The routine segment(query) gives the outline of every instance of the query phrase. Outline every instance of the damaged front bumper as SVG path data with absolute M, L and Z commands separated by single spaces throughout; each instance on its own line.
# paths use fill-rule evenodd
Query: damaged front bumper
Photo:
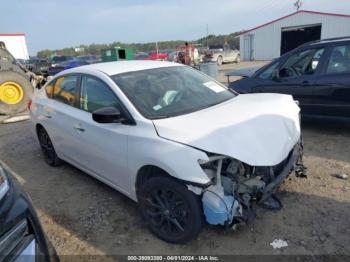
M 302 177 L 302 176 L 306 176 L 305 169 L 304 171 L 305 168 L 302 162 L 303 153 L 303 149 L 302 144 L 297 144 L 292 151 L 287 159 L 287 161 L 284 167 L 281 172 L 277 175 L 273 181 L 264 188 L 262 195 L 258 203 L 261 204 L 275 193 L 278 189 L 282 183 L 285 178 L 293 171 L 296 171 L 296 175 Z
M 238 223 L 251 221 L 256 216 L 253 207 L 256 203 L 264 207 L 277 209 L 280 208 L 280 203 L 274 195 L 286 177 L 294 171 L 298 177 L 305 177 L 304 167 L 302 162 L 303 154 L 303 148 L 302 141 L 295 146 L 286 159 L 276 166 L 272 167 L 256 167 L 264 172 L 259 172 L 255 167 L 245 168 L 237 168 L 237 174 L 230 173 L 226 170 L 232 171 L 232 167 L 224 165 L 225 157 L 215 156 L 210 158 L 210 161 L 215 162 L 215 177 L 212 179 L 216 182 L 202 191 L 202 197 L 203 209 L 206 220 L 209 224 L 229 226 Z

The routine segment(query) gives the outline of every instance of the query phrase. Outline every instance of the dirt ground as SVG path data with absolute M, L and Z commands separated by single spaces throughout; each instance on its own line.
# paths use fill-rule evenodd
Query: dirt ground
M 305 163 L 308 168 L 309 177 L 305 179 L 292 176 L 285 181 L 278 194 L 283 204 L 283 210 L 276 212 L 259 209 L 257 217 L 252 223 L 236 230 L 224 230 L 220 227 L 206 226 L 203 230 L 198 239 L 186 245 L 172 245 L 159 240 L 148 231 L 138 212 L 137 205 L 126 197 L 68 164 L 55 168 L 49 167 L 43 160 L 39 147 L 30 130 L 30 121 L 12 124 L 0 125 L 0 159 L 6 163 L 18 174 L 17 178 L 31 197 L 48 237 L 64 261 L 65 255 L 132 254 L 212 254 L 259 255 L 263 254 L 308 255 L 341 254 L 350 255 L 350 179 L 346 180 L 335 178 L 332 174 L 343 173 L 350 175 L 350 124 L 325 121 L 321 122 L 303 122 L 302 126 L 305 145 Z M 249 65 L 249 63 L 223 65 L 218 79 L 224 83 L 223 73 L 231 68 Z M 287 240 L 288 247 L 274 250 L 270 243 L 275 239 Z

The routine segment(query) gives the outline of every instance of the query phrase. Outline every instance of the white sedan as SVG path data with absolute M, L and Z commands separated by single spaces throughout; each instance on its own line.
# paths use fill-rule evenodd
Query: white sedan
M 299 108 L 290 95 L 260 94 L 239 95 L 202 73 L 190 67 L 168 62 L 146 61 L 124 61 L 97 64 L 79 67 L 61 72 L 36 93 L 29 105 L 33 129 L 48 164 L 54 166 L 66 161 L 138 202 L 143 216 L 152 232 L 163 240 L 174 243 L 184 243 L 197 237 L 204 222 L 215 225 L 232 225 L 250 220 L 253 216 L 252 203 L 257 203 L 269 208 L 280 208 L 280 203 L 273 195 L 285 177 L 295 170 L 300 174 L 301 158 Z

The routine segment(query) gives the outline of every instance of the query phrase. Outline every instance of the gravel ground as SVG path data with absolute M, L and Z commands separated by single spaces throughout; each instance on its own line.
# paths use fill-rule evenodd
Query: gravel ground
M 350 175 L 350 124 L 331 122 L 304 122 L 302 127 L 305 144 L 305 163 L 308 168 L 309 177 L 305 179 L 292 176 L 285 181 L 278 194 L 284 206 L 281 211 L 275 212 L 259 209 L 257 218 L 250 224 L 235 230 L 224 230 L 220 227 L 206 226 L 197 240 L 185 245 L 172 245 L 159 240 L 149 233 L 138 212 L 137 205 L 126 197 L 68 164 L 55 168 L 47 166 L 43 160 L 39 147 L 31 132 L 29 121 L 0 126 L 0 158 L 17 173 L 17 178 L 31 197 L 48 237 L 63 260 L 73 254 L 85 255 L 142 254 L 238 254 L 255 255 L 260 254 L 308 255 L 341 254 L 350 255 L 350 179 L 345 180 L 334 177 L 334 174 L 344 173 Z M 274 250 L 270 243 L 275 239 L 287 240 L 288 247 Z M 231 68 L 250 64 L 243 63 L 221 66 L 219 78 L 223 79 L 223 73 Z

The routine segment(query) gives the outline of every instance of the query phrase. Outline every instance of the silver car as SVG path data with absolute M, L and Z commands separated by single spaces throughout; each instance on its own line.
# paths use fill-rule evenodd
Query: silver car
M 288 174 L 298 167 L 302 152 L 300 142 L 299 108 L 291 96 L 274 94 L 238 95 L 204 74 L 190 67 L 169 62 L 149 61 L 124 61 L 89 65 L 63 71 L 36 93 L 30 105 L 30 113 L 34 131 L 48 164 L 54 166 L 66 161 L 138 202 L 143 216 L 152 232 L 163 240 L 174 243 L 183 243 L 193 239 L 200 233 L 204 220 L 209 224 L 226 226 L 251 220 L 253 201 L 264 205 L 280 203 L 273 198 L 273 194 Z

